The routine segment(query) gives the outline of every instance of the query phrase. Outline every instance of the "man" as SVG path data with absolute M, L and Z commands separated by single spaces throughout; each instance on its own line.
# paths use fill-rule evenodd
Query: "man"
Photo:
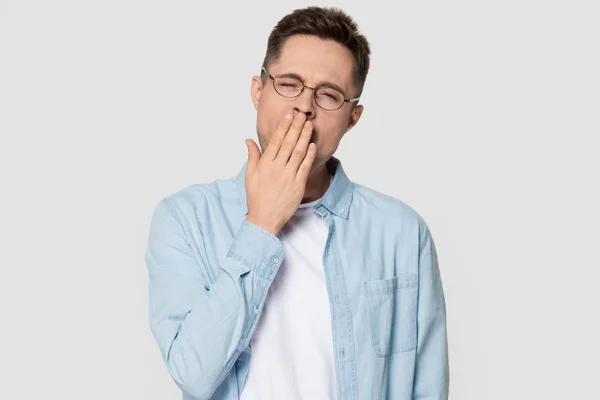
M 253 140 L 247 140 L 248 160 L 235 178 L 190 186 L 163 199 L 154 211 L 146 256 L 150 277 L 150 325 L 171 375 L 183 392 L 183 399 L 430 399 L 447 399 L 449 387 L 445 303 L 434 242 L 427 226 L 419 214 L 403 202 L 350 181 L 334 153 L 344 135 L 359 121 L 364 107 L 357 104 L 369 69 L 369 44 L 350 17 L 338 9 L 310 7 L 286 15 L 271 32 L 261 75 L 252 77 L 251 96 L 257 112 L 257 130 L 261 151 Z

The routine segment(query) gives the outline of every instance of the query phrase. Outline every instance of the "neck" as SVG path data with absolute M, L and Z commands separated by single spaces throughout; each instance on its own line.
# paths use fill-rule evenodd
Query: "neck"
M 318 199 L 323 196 L 329 187 L 332 180 L 332 176 L 329 172 L 324 162 L 319 168 L 311 172 L 308 177 L 305 190 L 303 199 L 302 199 L 301 203 L 307 203 Z

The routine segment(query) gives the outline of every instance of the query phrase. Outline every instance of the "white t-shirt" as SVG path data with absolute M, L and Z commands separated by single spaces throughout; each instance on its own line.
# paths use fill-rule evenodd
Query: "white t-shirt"
M 294 215 L 277 235 L 283 244 L 285 257 L 271 286 L 259 321 L 250 342 L 252 355 L 248 374 L 240 399 L 245 400 L 294 400 L 298 399 L 321 400 L 337 400 L 330 308 L 322 259 L 328 232 L 328 225 L 312 208 L 319 200 L 301 204 Z

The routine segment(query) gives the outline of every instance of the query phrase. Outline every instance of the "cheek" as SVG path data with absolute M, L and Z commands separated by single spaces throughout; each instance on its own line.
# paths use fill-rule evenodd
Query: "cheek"
M 342 136 L 345 131 L 346 124 L 342 121 L 335 119 L 329 120 L 323 120 L 321 124 L 317 124 L 316 128 L 317 134 L 316 136 L 313 136 L 313 140 L 316 140 L 318 147 L 323 146 L 326 151 L 331 149 L 337 146 Z
M 260 103 L 258 108 L 257 119 L 258 128 L 263 135 L 270 137 L 278 125 L 281 120 L 285 115 L 285 110 L 277 103 L 268 98 L 264 98 Z

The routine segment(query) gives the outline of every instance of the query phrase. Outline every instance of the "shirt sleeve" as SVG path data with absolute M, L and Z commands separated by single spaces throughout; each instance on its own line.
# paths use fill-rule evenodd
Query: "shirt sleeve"
M 417 341 L 415 375 L 413 390 L 413 400 L 447 400 L 449 392 L 449 369 L 446 318 L 446 308 L 444 294 L 441 280 L 437 254 L 434 241 L 428 227 L 424 224 L 424 228 L 420 246 L 419 259 L 419 283 L 417 329 Z
M 172 378 L 184 393 L 199 399 L 209 399 L 227 375 L 242 351 L 247 345 L 256 326 L 270 286 L 284 257 L 283 246 L 278 238 L 260 227 L 244 220 L 235 235 L 223 263 L 216 269 L 220 271 L 214 282 L 206 282 L 208 266 L 202 261 L 209 258 L 195 255 L 175 209 L 169 204 L 169 198 L 164 198 L 155 209 L 152 218 L 145 257 L 149 273 L 149 285 L 150 327 Z M 203 249 L 203 245 L 195 247 Z

